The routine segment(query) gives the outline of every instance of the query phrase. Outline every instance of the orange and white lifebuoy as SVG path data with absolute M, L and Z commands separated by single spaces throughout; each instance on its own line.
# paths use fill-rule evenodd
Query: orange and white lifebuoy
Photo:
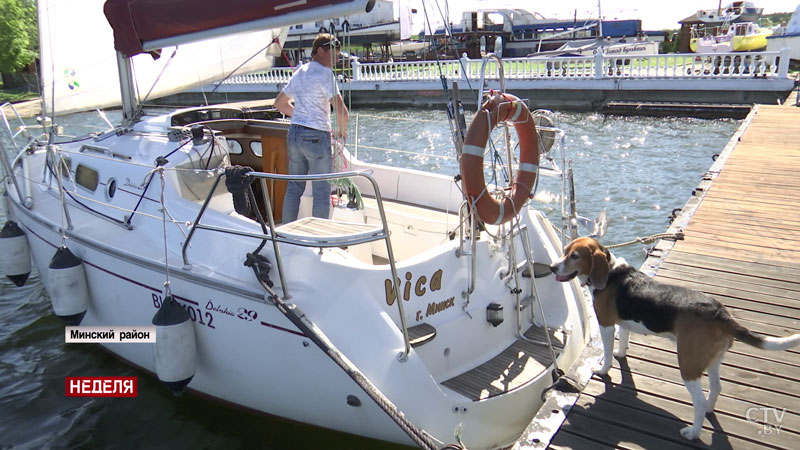
M 539 162 L 538 139 L 532 115 L 523 101 L 513 95 L 502 93 L 493 93 L 481 107 L 468 128 L 464 143 L 460 164 L 463 188 L 468 200 L 474 207 L 481 220 L 491 224 L 500 224 L 511 220 L 520 210 L 531 194 L 538 172 Z M 499 123 L 504 121 L 512 123 L 517 135 L 520 149 L 519 166 L 514 178 L 510 194 L 506 193 L 500 200 L 487 191 L 484 176 L 484 152 L 491 130 Z

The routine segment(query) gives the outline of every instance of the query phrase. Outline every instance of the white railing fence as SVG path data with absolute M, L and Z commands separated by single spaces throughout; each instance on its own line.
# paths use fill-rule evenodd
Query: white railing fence
M 284 84 L 288 82 L 293 73 L 292 69 L 287 67 L 283 67 L 279 68 L 273 68 L 266 71 L 248 74 L 232 76 L 222 84 L 267 84 L 280 83 Z
M 504 78 L 521 80 L 544 79 L 606 79 L 613 78 L 684 79 L 784 78 L 788 77 L 789 59 L 789 50 L 776 51 L 705 54 L 662 54 L 627 56 L 606 56 L 601 53 L 584 57 L 532 57 L 503 59 Z M 370 63 L 362 64 L 355 60 L 351 68 L 337 71 L 341 79 L 348 79 L 353 82 L 426 81 L 440 80 L 440 74 L 450 81 L 479 80 L 482 60 L 463 57 L 459 60 Z M 275 68 L 264 72 L 231 77 L 225 84 L 286 84 L 293 73 L 291 68 Z M 499 79 L 499 72 L 497 62 L 490 60 L 487 64 L 485 79 Z

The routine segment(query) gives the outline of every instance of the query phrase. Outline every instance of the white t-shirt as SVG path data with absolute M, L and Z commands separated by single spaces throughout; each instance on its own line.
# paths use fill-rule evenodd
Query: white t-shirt
M 339 94 L 338 85 L 334 82 L 332 70 L 315 61 L 312 61 L 299 67 L 292 76 L 289 82 L 281 92 L 295 100 L 291 123 L 329 132 L 331 128 L 330 117 L 330 99 Z

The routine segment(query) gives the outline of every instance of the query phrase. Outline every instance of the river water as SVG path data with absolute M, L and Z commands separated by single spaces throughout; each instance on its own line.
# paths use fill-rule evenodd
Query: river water
M 136 449 L 141 448 L 267 449 L 274 450 L 319 448 L 340 449 L 392 449 L 396 446 L 275 419 L 211 401 L 191 394 L 176 399 L 151 376 L 124 364 L 95 345 L 64 344 L 63 325 L 52 313 L 49 300 L 35 273 L 23 288 L 17 288 L 4 278 L 0 282 L 0 449 L 38 448 Z M 609 117 L 591 113 L 558 113 L 556 123 L 566 131 L 564 146 L 573 162 L 579 214 L 593 218 L 606 208 L 610 227 L 602 242 L 612 244 L 665 231 L 671 210 L 682 207 L 711 164 L 713 155 L 720 152 L 738 127 L 739 121 L 674 118 L 637 118 Z M 360 159 L 455 175 L 458 171 L 451 144 L 449 127 L 442 112 L 427 110 L 361 110 L 353 112 L 349 146 L 353 149 L 357 136 Z M 139 395 L 136 399 L 112 398 L 66 398 L 65 376 L 138 376 Z M 560 219 L 559 186 L 555 179 L 542 178 L 535 198 L 554 223 Z M 60 120 L 70 134 L 79 135 L 90 130 L 86 124 L 98 122 L 95 114 L 76 114 Z M 643 246 L 637 245 L 614 250 L 637 267 L 644 259 Z M 0 223 L 5 221 L 5 203 L 0 201 Z M 383 149 L 422 152 L 426 155 L 402 153 Z M 357 133 L 355 113 L 359 112 Z

